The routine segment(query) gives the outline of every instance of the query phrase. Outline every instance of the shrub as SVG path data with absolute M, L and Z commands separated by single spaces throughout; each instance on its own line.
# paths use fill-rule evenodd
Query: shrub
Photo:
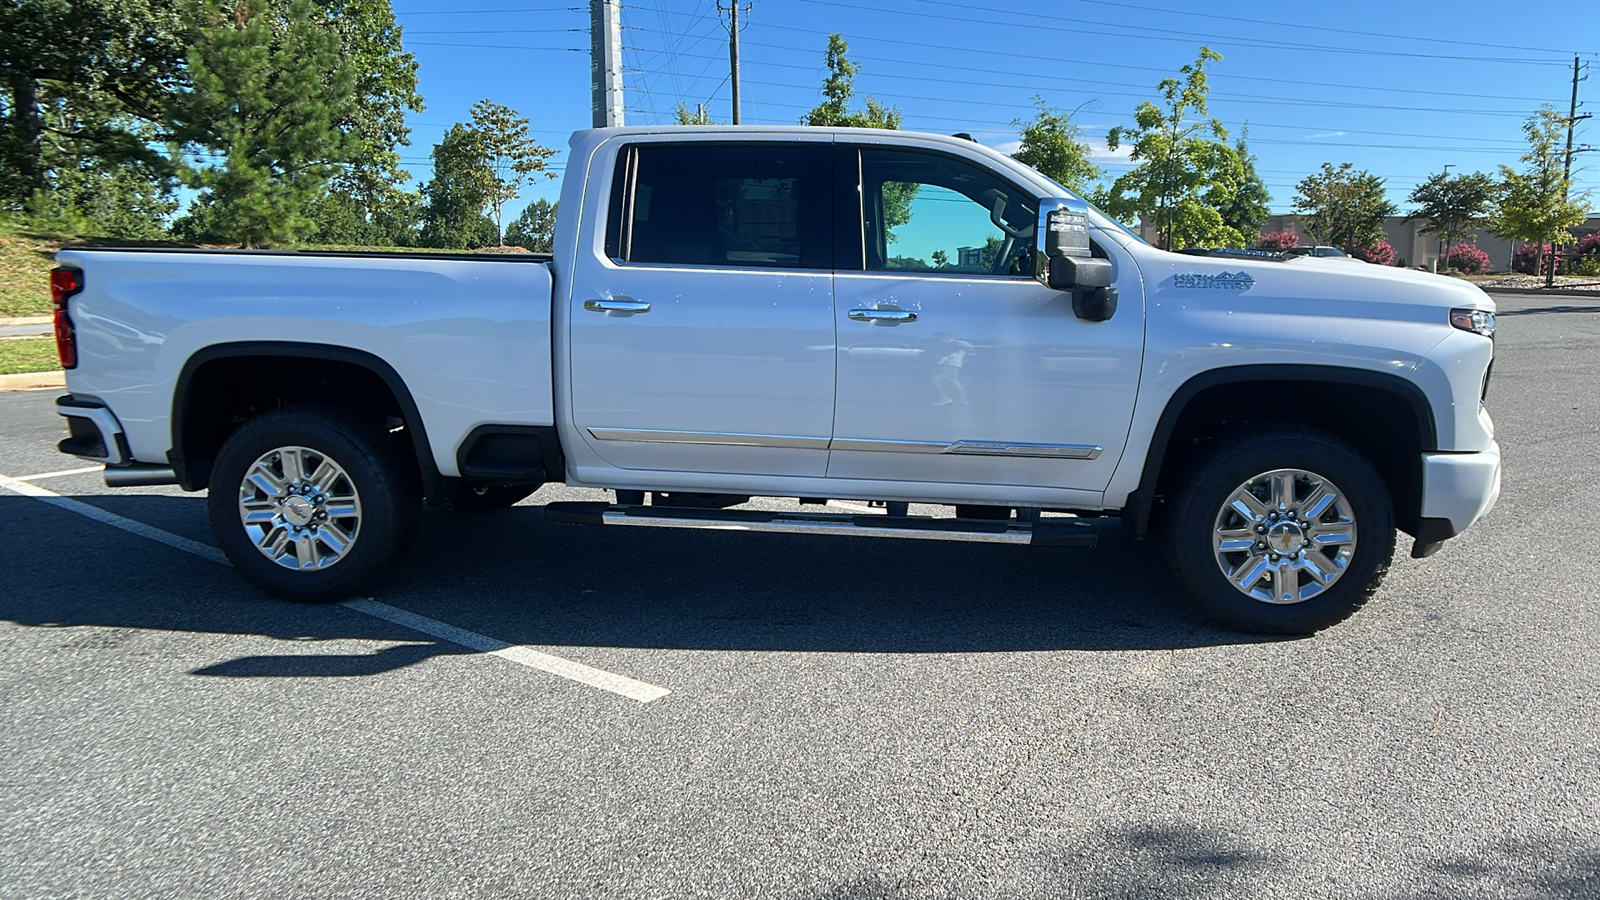
M 1473 244 L 1457 244 L 1451 248 L 1446 258 L 1446 262 L 1449 268 L 1467 274 L 1483 274 L 1489 267 L 1489 254 Z
M 1283 232 L 1261 232 L 1255 248 L 1263 250 L 1280 250 L 1299 246 L 1300 238 L 1297 233 L 1290 231 Z
M 1569 256 L 1561 262 L 1560 271 L 1564 274 L 1588 276 L 1600 275 L 1600 231 L 1584 236 L 1571 251 Z
M 1529 243 L 1524 243 L 1514 251 L 1512 261 L 1512 268 L 1514 272 L 1531 275 L 1536 273 L 1535 269 L 1540 257 L 1540 246 Z M 1543 255 L 1547 259 L 1552 250 L 1551 244 L 1544 244 L 1543 249 Z
M 1386 241 L 1381 240 L 1371 247 L 1359 248 L 1354 249 L 1351 255 L 1368 263 L 1385 266 L 1393 265 L 1395 260 L 1395 252 L 1392 246 Z

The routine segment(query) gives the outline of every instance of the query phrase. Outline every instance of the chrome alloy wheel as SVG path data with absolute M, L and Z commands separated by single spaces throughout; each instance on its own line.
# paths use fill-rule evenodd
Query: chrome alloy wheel
M 280 447 L 262 455 L 247 469 L 239 491 L 239 513 L 247 535 L 263 555 L 282 567 L 298 570 L 327 569 L 348 555 L 360 535 L 361 505 L 357 491 L 345 470 L 327 455 L 305 447 Z
M 1357 544 L 1357 526 L 1349 499 L 1329 479 L 1300 469 L 1280 469 L 1256 475 L 1239 486 L 1227 499 L 1214 519 L 1213 550 L 1218 565 L 1235 589 L 1263 603 L 1294 604 L 1314 598 L 1336 583 L 1350 565 Z

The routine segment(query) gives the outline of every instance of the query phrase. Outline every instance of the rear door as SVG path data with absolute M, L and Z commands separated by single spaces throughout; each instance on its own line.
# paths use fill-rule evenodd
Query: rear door
M 604 251 L 578 253 L 569 299 L 571 408 L 579 438 L 606 464 L 625 469 L 765 475 L 824 475 L 832 427 L 835 375 L 832 263 L 830 135 L 782 140 L 643 139 L 622 149 L 612 180 L 610 214 Z
M 862 206 L 846 216 L 860 243 L 839 240 L 859 258 L 839 263 L 835 286 L 839 355 L 835 427 L 828 473 L 830 477 L 943 484 L 1010 485 L 1102 491 L 1108 483 L 1127 438 L 1138 382 L 1144 326 L 1138 273 L 1132 263 L 1110 248 L 1123 303 L 1111 321 L 1089 323 L 1074 316 L 1071 295 L 1049 289 L 1032 276 L 1039 197 L 976 162 L 934 149 L 841 144 L 838 179 L 857 179 Z

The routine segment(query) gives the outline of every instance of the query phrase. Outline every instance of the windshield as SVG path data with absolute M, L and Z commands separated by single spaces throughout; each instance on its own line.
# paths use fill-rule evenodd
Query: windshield
M 1125 225 L 1099 208 L 1076 192 L 1066 187 L 1043 173 L 1037 173 L 1059 191 L 1059 196 L 1076 198 L 1088 205 L 1090 209 L 1106 222 L 1139 243 L 1149 246 L 1149 242 Z

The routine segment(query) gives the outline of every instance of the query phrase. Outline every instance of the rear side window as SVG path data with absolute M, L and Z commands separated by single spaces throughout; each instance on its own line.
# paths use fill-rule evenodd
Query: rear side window
M 806 142 L 773 143 L 677 143 L 636 145 L 626 149 L 618 165 L 618 186 L 614 193 L 608 249 L 614 259 L 625 263 L 730 267 L 830 269 L 832 264 L 829 145 Z

